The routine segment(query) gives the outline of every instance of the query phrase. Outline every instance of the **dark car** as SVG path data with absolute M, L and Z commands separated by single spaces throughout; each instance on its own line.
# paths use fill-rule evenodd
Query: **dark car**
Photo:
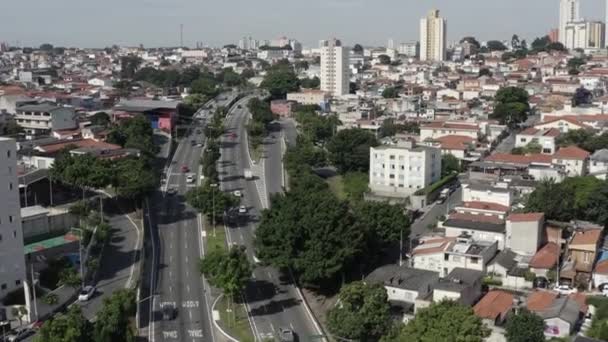
M 26 338 L 35 334 L 35 331 L 32 329 L 27 328 L 20 330 L 10 334 L 6 337 L 6 341 L 11 342 L 15 342 L 25 340 Z
M 177 309 L 172 305 L 166 305 L 162 307 L 162 316 L 163 320 L 171 320 L 175 318 L 176 317 Z
M 533 282 L 533 287 L 536 288 L 547 288 L 549 284 L 549 282 L 547 278 L 543 277 L 536 277 Z
M 296 341 L 296 337 L 295 333 L 291 330 L 286 328 L 281 328 L 279 329 L 280 341 L 283 342 L 294 342 Z

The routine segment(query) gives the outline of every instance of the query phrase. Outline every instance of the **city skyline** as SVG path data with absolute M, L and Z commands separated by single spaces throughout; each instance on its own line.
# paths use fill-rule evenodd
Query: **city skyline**
M 189 0 L 167 3 L 161 0 L 145 0 L 132 4 L 111 0 L 98 4 L 86 4 L 72 0 L 67 0 L 60 4 L 14 2 L 6 4 L 0 16 L 0 40 L 12 45 L 35 46 L 48 42 L 60 46 L 99 47 L 111 45 L 178 46 L 180 39 L 180 24 L 184 25 L 184 45 L 193 47 L 198 42 L 213 46 L 237 42 L 242 36 L 252 36 L 258 39 L 271 39 L 285 35 L 300 40 L 306 47 L 315 47 L 320 39 L 333 36 L 341 38 L 347 46 L 359 43 L 370 46 L 386 44 L 388 38 L 393 38 L 396 43 L 417 40 L 419 36 L 418 20 L 433 8 L 437 8 L 450 23 L 447 41 L 452 42 L 468 35 L 476 36 L 480 41 L 495 39 L 508 40 L 513 33 L 529 40 L 548 33 L 550 29 L 558 27 L 559 0 L 539 0 L 532 2 L 517 0 L 498 3 L 479 0 L 468 0 L 457 2 L 441 0 L 402 3 L 395 0 L 382 0 L 373 4 L 366 4 L 364 0 L 336 0 L 286 4 L 276 0 L 266 0 L 263 4 L 234 0 L 210 5 Z M 594 20 L 603 20 L 604 0 L 581 2 L 581 17 Z M 29 20 L 23 20 L 15 13 L 28 13 Z M 471 20 L 471 13 L 477 20 Z M 361 26 L 366 19 L 369 23 Z M 107 8 L 113 8 L 110 14 Z M 267 16 L 261 21 L 260 16 Z

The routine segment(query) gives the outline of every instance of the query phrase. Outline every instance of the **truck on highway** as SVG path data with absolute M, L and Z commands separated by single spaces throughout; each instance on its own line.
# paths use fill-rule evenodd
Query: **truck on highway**
M 253 174 L 251 170 L 249 169 L 245 169 L 244 172 L 244 178 L 247 180 L 252 180 L 253 178 Z

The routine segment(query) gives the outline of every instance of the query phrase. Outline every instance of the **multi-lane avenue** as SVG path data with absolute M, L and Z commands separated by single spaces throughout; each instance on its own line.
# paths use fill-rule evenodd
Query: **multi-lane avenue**
M 222 138 L 222 154 L 219 171 L 222 190 L 229 192 L 239 190 L 242 194 L 241 203 L 247 207 L 247 214 L 227 227 L 229 243 L 246 246 L 249 259 L 255 263 L 253 244 L 254 234 L 267 193 L 282 192 L 281 132 L 273 132 L 265 141 L 264 155 L 259 165 L 252 165 L 247 145 L 246 125 L 249 114 L 246 104 L 251 97 L 245 97 L 230 109 L 225 125 L 226 134 Z M 251 324 L 257 340 L 276 338 L 280 328 L 292 329 L 303 341 L 321 334 L 290 277 L 281 274 L 273 268 L 256 265 L 252 279 L 247 286 L 244 297 L 251 316 Z M 244 180 L 244 169 L 256 169 L 255 180 Z
M 211 323 L 211 302 L 207 284 L 198 269 L 198 262 L 204 253 L 204 246 L 200 220 L 195 210 L 186 204 L 185 195 L 196 183 L 199 178 L 199 162 L 205 140 L 203 127 L 211 111 L 202 108 L 195 115 L 195 120 L 186 134 L 181 140 L 167 168 L 163 189 L 152 196 L 149 202 L 149 222 L 152 243 L 151 256 L 154 261 L 150 278 L 152 291 L 149 309 L 148 341 L 215 341 L 215 334 Z M 214 107 L 227 105 L 234 97 L 228 96 L 210 102 Z M 174 309 L 172 317 L 163 316 L 165 306 Z M 190 175 L 194 181 L 187 182 Z

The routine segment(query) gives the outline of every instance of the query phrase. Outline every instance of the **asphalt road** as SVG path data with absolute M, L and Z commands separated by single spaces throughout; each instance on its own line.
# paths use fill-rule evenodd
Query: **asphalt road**
M 410 238 L 413 239 L 423 235 L 430 231 L 429 226 L 430 225 L 436 226 L 439 216 L 445 215 L 457 205 L 462 202 L 462 187 L 460 187 L 454 192 L 453 192 L 445 202 L 441 204 L 435 202 L 426 208 L 426 212 L 411 225 Z
M 245 293 L 246 304 L 251 315 L 254 333 L 259 340 L 273 338 L 278 339 L 278 332 L 280 328 L 292 329 L 303 342 L 311 336 L 320 334 L 307 312 L 297 290 L 290 277 L 281 274 L 273 268 L 257 265 L 253 273 L 253 278 L 247 286 Z M 225 123 L 226 134 L 222 138 L 222 156 L 219 167 L 221 187 L 224 191 L 231 192 L 238 190 L 242 192 L 241 204 L 246 206 L 248 211 L 246 215 L 242 215 L 227 227 L 228 237 L 231 243 L 246 246 L 250 262 L 255 263 L 253 244 L 255 229 L 260 217 L 262 207 L 256 181 L 243 179 L 243 170 L 251 167 L 248 156 L 245 128 L 249 113 L 245 107 L 249 97 L 240 101 L 241 107 L 233 106 Z M 280 132 L 275 132 L 265 141 L 264 164 L 265 181 L 269 192 L 282 192 L 281 177 L 281 149 L 279 140 Z M 237 134 L 235 138 L 231 138 L 233 133 Z
M 193 175 L 195 180 L 199 179 L 199 161 L 204 143 L 203 124 L 198 123 L 183 137 L 174 154 L 166 175 L 165 189 L 175 189 L 175 194 L 165 193 L 160 191 L 151 196 L 149 220 L 152 234 L 154 267 L 152 305 L 148 334 L 149 341 L 215 341 L 216 336 L 211 322 L 211 302 L 208 285 L 198 270 L 198 262 L 204 254 L 204 245 L 202 239 L 201 223 L 195 210 L 185 203 L 185 194 L 197 184 L 186 182 L 187 175 Z M 165 305 L 176 308 L 176 316 L 172 319 L 163 320 L 162 309 Z M 214 107 L 226 105 L 232 99 L 226 98 L 214 102 Z M 195 116 L 204 119 L 209 115 L 209 111 L 199 111 Z M 189 170 L 182 173 L 184 167 Z

